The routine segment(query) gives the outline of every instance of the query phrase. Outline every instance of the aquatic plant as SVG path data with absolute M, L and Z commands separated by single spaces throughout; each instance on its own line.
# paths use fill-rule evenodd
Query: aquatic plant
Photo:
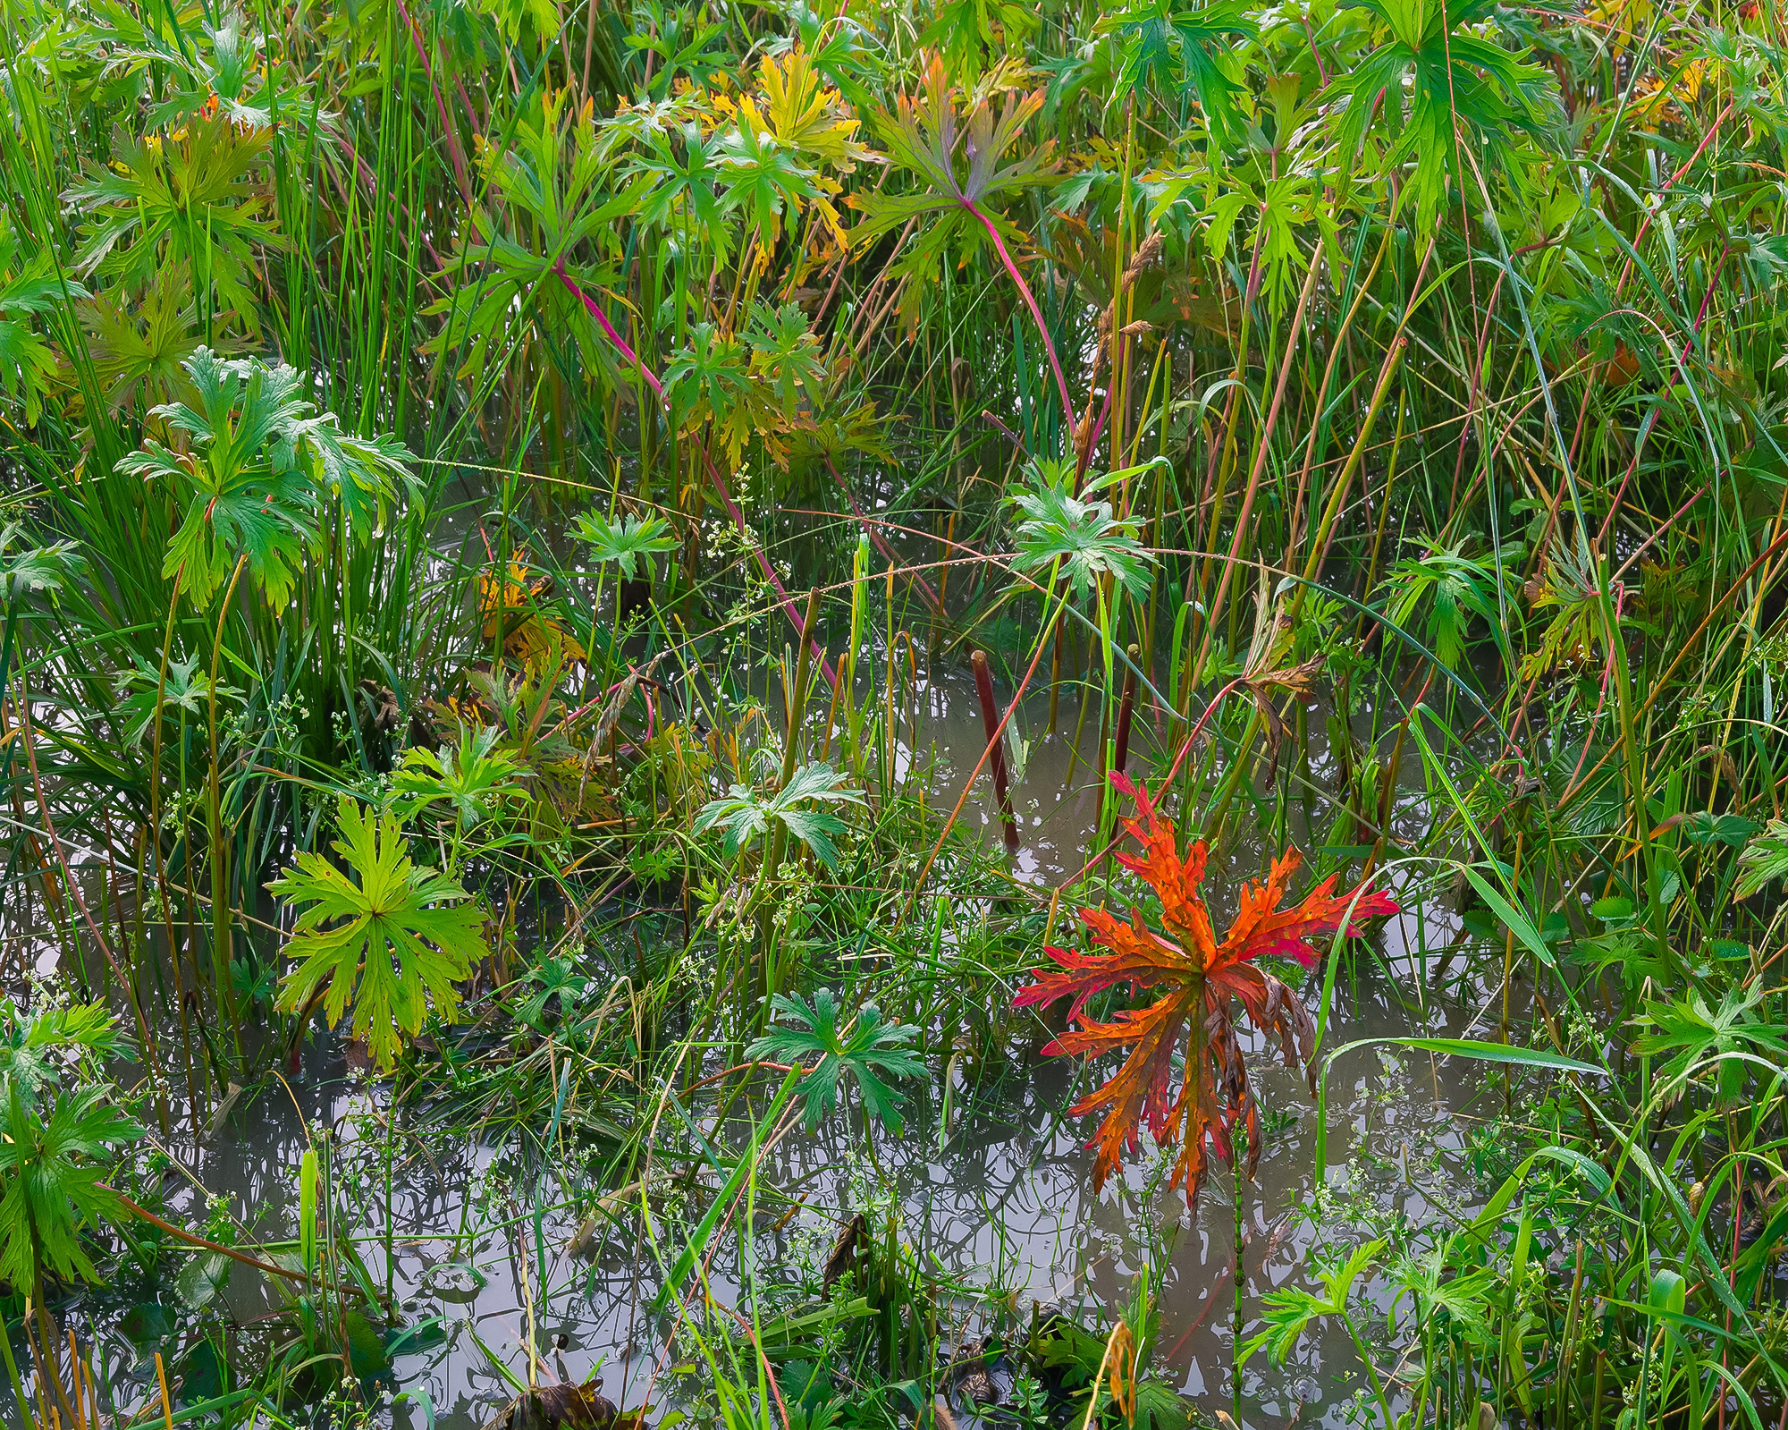
M 754 1430 L 944 1430 L 963 1413 L 1057 1427 L 1177 1422 L 1189 1370 L 1241 1425 L 1386 1372 L 1364 1419 L 1729 1428 L 1781 1417 L 1785 1144 L 1785 36 L 1782 0 L 1521 7 L 1425 0 L 1081 4 L 967 0 L 708 7 L 691 0 L 335 6 L 9 0 L 0 5 L 0 809 L 0 973 L 16 1006 L 0 1055 L 34 1138 L 86 1087 L 157 1131 L 70 1155 L 131 1199 L 129 1228 L 73 1210 L 73 1243 L 99 1277 L 0 1275 L 1 1360 L 27 1298 L 80 1340 L 32 1331 L 19 1412 L 44 1423 L 372 1424 L 388 1371 L 424 1422 L 444 1337 L 492 1404 L 540 1414 L 554 1319 L 624 1295 L 667 1316 L 665 1376 L 605 1386 L 614 1404 Z M 1107 1188 L 1098 1222 L 1141 1269 L 1120 1338 L 1112 1295 L 1030 1312 L 1014 1195 L 976 1199 L 1019 1142 L 1024 1176 Z M 1224 1295 L 1222 1259 L 1180 1248 L 1112 1176 L 1148 1128 L 1185 1196 L 1232 1162 L 1231 1310 L 1157 1342 L 1152 1297 Z M 1253 1028 L 1319 1085 L 1315 1157 L 1273 1159 L 1303 1217 L 1246 1239 L 1245 1175 L 1288 1117 L 1249 1076 Z M 1037 1160 L 1068 1111 L 1030 1054 L 1048 1041 L 1097 1082 L 1095 1153 Z M 253 1182 L 258 1133 L 328 1104 L 332 1120 L 260 1138 L 304 1171 L 293 1203 L 204 1195 Z M 1268 872 L 1226 935 L 1208 926 L 1197 850 L 1226 869 Z M 218 1287 L 223 1263 L 287 1289 L 243 1323 Z M 95 1006 L 131 1030 L 136 1065 L 77 1036 Z M 1144 850 L 1113 859 L 1120 772 Z M 1093 942 L 1034 972 L 1079 907 Z M 1333 879 L 1294 898 L 1293 846 Z M 870 1117 L 837 1117 L 863 1070 Z M 1393 899 L 1412 916 L 1353 939 Z
M 1368 919 L 1399 912 L 1388 895 L 1362 884 L 1339 896 L 1333 874 L 1291 908 L 1279 908 L 1301 859 L 1294 849 L 1275 861 L 1264 884 L 1243 886 L 1240 911 L 1219 941 L 1199 887 L 1205 878 L 1209 846 L 1199 839 L 1182 856 L 1173 823 L 1161 815 L 1147 788 L 1115 770 L 1109 775 L 1114 790 L 1133 799 L 1138 812 L 1121 823 L 1145 848 L 1142 857 L 1121 852 L 1118 860 L 1147 883 L 1160 901 L 1161 932 L 1134 906 L 1129 923 L 1098 906 L 1079 911 L 1095 945 L 1109 951 L 1087 955 L 1054 946 L 1045 950 L 1059 969 L 1042 972 L 1014 1000 L 1016 1007 L 1045 1006 L 1069 997 L 1068 1017 L 1078 1026 L 1057 1035 L 1045 1048 L 1046 1054 L 1096 1056 L 1125 1048 L 1125 1062 L 1109 1080 L 1069 1109 L 1074 1116 L 1102 1113 L 1093 1173 L 1096 1191 L 1119 1165 L 1123 1152 L 1137 1150 L 1139 1126 L 1147 1126 L 1163 1149 L 1178 1149 L 1169 1185 L 1182 1188 L 1190 1206 L 1196 1203 L 1208 1173 L 1207 1145 L 1220 1160 L 1233 1161 L 1234 1132 L 1241 1123 L 1245 1144 L 1244 1176 L 1254 1177 L 1261 1146 L 1260 1114 L 1231 1012 L 1233 999 L 1260 1032 L 1277 1042 L 1286 1065 L 1312 1067 L 1314 1023 L 1293 989 L 1255 960 L 1283 956 L 1309 967 L 1320 957 L 1315 942 L 1339 931 L 1349 938 L 1363 934 Z M 1147 1008 L 1121 1010 L 1105 1021 L 1087 1015 L 1088 1000 L 1122 984 L 1160 995 Z M 1172 1086 L 1183 1036 L 1186 1041 L 1180 1088 Z
M 345 797 L 336 810 L 340 837 L 333 845 L 345 868 L 338 868 L 319 853 L 300 852 L 291 868 L 268 887 L 299 910 L 287 953 L 298 962 L 283 980 L 277 1008 L 300 1014 L 299 1027 L 319 1004 L 332 1027 L 353 1004 L 353 1036 L 364 1042 L 378 1067 L 390 1071 L 405 1035 L 418 1035 L 429 1012 L 450 1019 L 459 1002 L 456 985 L 488 951 L 483 934 L 485 915 L 455 879 L 412 863 L 397 815 L 365 809 Z

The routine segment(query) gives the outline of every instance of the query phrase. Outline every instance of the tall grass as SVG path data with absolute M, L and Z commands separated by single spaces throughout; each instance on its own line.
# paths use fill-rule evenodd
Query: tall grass
M 73 996 L 120 1014 L 144 1063 L 134 1092 L 83 1042 L 86 1074 L 196 1153 L 215 1108 L 295 1062 L 323 1000 L 291 996 L 292 911 L 265 890 L 298 856 L 331 851 L 342 807 L 391 810 L 412 853 L 483 911 L 462 1032 L 441 983 L 406 1012 L 351 999 L 408 1044 L 390 1099 L 528 1149 L 538 1252 L 544 1203 L 634 1187 L 673 1319 L 713 1383 L 713 1416 L 818 1430 L 874 1377 L 883 1420 L 934 1418 L 946 1294 L 887 1223 L 851 1253 L 866 1316 L 844 1315 L 857 1373 L 790 1399 L 773 1366 L 820 1364 L 790 1319 L 780 1359 L 750 1274 L 735 1309 L 687 1293 L 728 1236 L 748 1269 L 767 1125 L 731 1151 L 710 1142 L 766 1095 L 737 1065 L 787 993 L 907 1024 L 947 1106 L 1043 1031 L 1010 1008 L 1016 982 L 1083 907 L 1141 897 L 1113 860 L 1115 766 L 1145 777 L 1224 854 L 1308 832 L 1315 872 L 1386 877 L 1426 922 L 1413 955 L 1337 948 L 1312 985 L 1326 1058 L 1364 975 L 1485 1010 L 1452 1049 L 1412 1030 L 1411 1054 L 1489 1058 L 1482 1197 L 1463 1220 L 1408 1224 L 1332 1188 L 1315 1228 L 1336 1267 L 1237 1315 L 1232 1415 L 1249 1361 L 1339 1324 L 1372 1368 L 1377 1419 L 1648 1426 L 1763 1424 L 1783 1414 L 1785 537 L 1784 18 L 1774 3 L 1506 9 L 1399 0 L 1344 6 L 717 6 L 52 4 L 2 0 L 0 380 L 8 976 L 21 1011 Z M 224 578 L 200 601 L 173 542 L 211 447 L 170 404 L 199 402 L 199 351 L 295 374 L 308 421 L 402 454 L 403 478 L 245 438 L 234 476 L 258 483 L 237 527 L 202 503 Z M 391 1120 L 384 1124 L 383 1278 L 333 1229 L 301 1259 L 292 1351 L 266 1357 L 254 1405 L 293 1415 L 354 1361 L 350 1319 L 392 1316 Z M 1023 740 L 1071 745 L 1068 781 L 1097 791 L 1088 840 L 1045 885 L 980 846 L 962 813 L 1005 749 L 1026 809 Z M 1001 1330 L 1042 1387 L 1020 1418 L 1120 1413 L 1087 1388 L 1116 1345 L 1059 1323 Z M 935 787 L 933 698 L 971 661 L 992 675 L 971 784 Z M 668 1134 L 746 1198 L 656 1222 L 653 1149 Z M 23 1377 L 47 1407 L 69 1351 L 33 1330 Z M 601 1150 L 600 1171 L 546 1185 L 565 1139 Z M 1140 1291 L 1127 1376 L 1149 1363 L 1150 1308 Z M 10 1070 L 22 1130 L 54 1102 Z M 11 1232 L 40 1285 L 45 1252 L 35 1224 Z M 683 1108 L 714 1094 L 709 1134 Z

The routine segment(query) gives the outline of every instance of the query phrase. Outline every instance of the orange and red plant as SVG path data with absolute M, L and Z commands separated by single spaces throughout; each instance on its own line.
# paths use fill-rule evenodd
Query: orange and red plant
M 1400 911 L 1387 894 L 1361 886 L 1337 896 L 1330 876 L 1293 908 L 1278 909 L 1301 858 L 1295 849 L 1273 863 L 1266 884 L 1244 886 L 1240 910 L 1220 943 L 1198 889 L 1206 873 L 1207 845 L 1197 840 L 1184 859 L 1178 852 L 1174 825 L 1158 813 L 1147 790 L 1115 770 L 1110 777 L 1116 790 L 1135 799 L 1139 816 L 1123 820 L 1124 828 L 1144 845 L 1143 857 L 1120 853 L 1118 859 L 1152 886 L 1162 905 L 1160 932 L 1134 906 L 1129 924 L 1098 907 L 1079 911 L 1094 943 L 1110 952 L 1083 954 L 1050 946 L 1045 950 L 1059 969 L 1042 972 L 1015 1000 L 1016 1006 L 1043 1006 L 1069 995 L 1071 1028 L 1045 1047 L 1046 1054 L 1096 1054 L 1129 1048 L 1125 1063 L 1109 1081 L 1070 1109 L 1076 1115 L 1106 1113 L 1096 1137 L 1095 1191 L 1117 1166 L 1122 1151 L 1136 1151 L 1139 1123 L 1147 1124 L 1160 1146 L 1180 1148 L 1171 1181 L 1194 1204 L 1207 1174 L 1207 1141 L 1220 1160 L 1232 1161 L 1233 1131 L 1240 1121 L 1246 1134 L 1246 1175 L 1253 1177 L 1260 1152 L 1259 1113 L 1232 1018 L 1232 999 L 1239 1001 L 1256 1028 L 1279 1042 L 1287 1067 L 1303 1064 L 1310 1078 L 1315 1039 L 1313 1019 L 1290 987 L 1256 962 L 1265 956 L 1291 958 L 1308 967 L 1319 957 L 1313 943 L 1346 925 L 1347 936 L 1358 936 L 1366 919 Z M 1099 1021 L 1083 1013 L 1090 996 L 1129 981 L 1134 992 L 1165 990 L 1155 1003 Z M 1172 1090 L 1174 1060 L 1185 1034 L 1185 1069 L 1178 1092 Z

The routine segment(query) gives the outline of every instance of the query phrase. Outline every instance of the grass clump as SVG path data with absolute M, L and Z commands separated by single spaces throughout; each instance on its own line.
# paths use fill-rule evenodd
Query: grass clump
M 0 6 L 0 736 L 6 791 L 0 1268 L 13 1413 L 47 1427 L 197 1415 L 230 1426 L 434 1418 L 452 1372 L 473 1375 L 481 1420 L 759 1427 L 1268 1423 L 1311 1404 L 1378 1425 L 1764 1426 L 1785 1414 L 1785 46 L 1776 3 L 1525 8 L 1399 0 L 1269 6 L 707 3 L 265 5 L 9 0 Z M 1103 1131 L 1068 1291 L 1047 1296 L 997 1203 L 978 1213 L 991 1255 L 938 1246 L 930 1188 L 970 1180 L 997 1131 L 1034 1189 L 1091 1087 L 1126 1101 Z M 1046 964 L 1091 970 L 1088 941 L 1145 958 L 1164 927 L 1211 962 L 1167 848 L 1135 857 L 1120 795 L 1134 778 L 1210 863 L 1212 903 L 1247 929 L 1315 912 L 1238 952 L 1239 988 L 1209 998 L 1203 968 L 1088 975 L 1066 1021 L 1021 994 Z M 1284 1084 L 1230 1013 L 1232 991 L 1310 1082 Z M 1256 1261 L 1258 1156 L 1289 1204 Z M 1124 1287 L 1102 1286 L 1095 1222 L 1120 1220 Z M 269 1166 L 231 1138 L 246 1119 L 281 1140 Z M 1169 1004 L 1200 1014 L 1135 1038 Z

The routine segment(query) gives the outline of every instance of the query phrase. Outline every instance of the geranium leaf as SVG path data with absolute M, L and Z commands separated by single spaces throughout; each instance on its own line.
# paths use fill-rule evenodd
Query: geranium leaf
M 1299 859 L 1292 850 L 1274 864 L 1264 885 L 1244 889 L 1241 910 L 1222 942 L 1216 940 L 1200 890 L 1207 864 L 1203 841 L 1181 856 L 1172 823 L 1159 814 L 1147 790 L 1114 771 L 1113 788 L 1134 799 L 1139 814 L 1123 824 L 1144 846 L 1144 856 L 1121 854 L 1119 859 L 1150 886 L 1160 902 L 1163 931 L 1152 928 L 1138 909 L 1127 923 L 1105 909 L 1082 909 L 1082 919 L 1101 954 L 1047 948 L 1058 969 L 1044 972 L 1015 999 L 1016 1006 L 1040 1006 L 1070 996 L 1073 1027 L 1044 1048 L 1046 1053 L 1096 1056 L 1125 1049 L 1127 1058 L 1114 1076 L 1070 1110 L 1077 1115 L 1104 1114 L 1094 1140 L 1096 1191 L 1137 1143 L 1139 1128 L 1146 1125 L 1163 1148 L 1180 1148 L 1171 1183 L 1183 1188 L 1192 1206 L 1207 1174 L 1207 1144 L 1224 1161 L 1233 1158 L 1233 1129 L 1243 1125 L 1250 1176 L 1259 1152 L 1259 1115 L 1230 1012 L 1235 999 L 1260 1031 L 1279 1042 L 1286 1065 L 1312 1067 L 1316 1039 L 1311 1018 L 1290 987 L 1254 963 L 1266 955 L 1314 961 L 1314 941 L 1345 927 L 1354 936 L 1365 919 L 1398 911 L 1386 894 L 1362 890 L 1335 897 L 1332 877 L 1291 910 L 1278 909 Z M 1120 1010 L 1103 1022 L 1085 1012 L 1089 998 L 1129 982 L 1134 993 L 1160 992 L 1146 1008 Z M 1174 1085 L 1177 1057 L 1185 1049 L 1185 1069 L 1178 1089 Z
M 326 1018 L 334 1026 L 353 1003 L 353 1029 L 383 1071 L 394 1066 L 403 1037 L 420 1034 L 429 1005 L 450 1019 L 459 1002 L 454 984 L 468 976 L 474 963 L 488 954 L 480 911 L 456 881 L 411 863 L 397 814 L 365 810 L 346 797 L 339 807 L 341 838 L 333 846 L 347 867 L 346 874 L 315 853 L 299 853 L 294 867 L 268 887 L 281 898 L 302 908 L 287 952 L 300 962 L 284 979 L 277 1007 L 288 1012 L 308 1007 L 321 991 Z

